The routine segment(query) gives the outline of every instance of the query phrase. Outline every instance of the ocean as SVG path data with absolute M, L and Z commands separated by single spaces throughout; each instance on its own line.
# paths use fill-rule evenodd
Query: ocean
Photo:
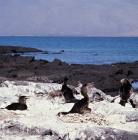
M 39 49 L 47 52 L 49 53 L 25 53 L 21 55 L 27 56 L 25 55 L 30 55 L 35 57 L 35 59 L 42 59 L 47 60 L 51 62 L 55 59 L 59 59 L 64 62 L 71 64 L 99 64 L 97 65 L 106 64 L 110 64 L 118 62 L 133 62 L 138 60 L 138 37 L 56 37 L 36 36 L 1 36 L 0 39 L 0 45 L 13 46 L 31 47 Z M 64 50 L 64 52 L 59 53 L 61 52 L 59 51 Z

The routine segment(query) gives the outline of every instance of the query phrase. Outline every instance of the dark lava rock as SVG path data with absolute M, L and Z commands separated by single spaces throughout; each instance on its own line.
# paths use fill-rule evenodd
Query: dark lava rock
M 61 50 L 59 51 L 60 53 L 65 52 L 64 50 Z
M 7 78 L 11 80 L 24 80 L 31 79 L 31 77 L 45 77 L 45 79 L 49 79 L 46 81 L 52 81 L 58 83 L 62 83 L 64 77 L 68 77 L 69 79 L 67 84 L 76 86 L 78 82 L 79 81 L 83 83 L 95 82 L 95 87 L 102 90 L 102 91 L 107 92 L 118 91 L 119 89 L 119 83 L 122 78 L 134 79 L 138 79 L 138 61 L 131 63 L 119 63 L 108 65 L 88 65 L 74 64 L 70 65 L 58 59 L 56 59 L 52 62 L 50 62 L 46 60 L 35 60 L 35 58 L 31 56 L 27 56 L 25 57 L 18 55 L 4 55 L 0 54 L 0 77 Z M 17 51 L 18 53 L 18 48 Z M 38 79 L 40 78 L 35 78 Z
M 42 50 L 39 50 L 35 48 L 31 48 L 27 47 L 29 48 L 18 46 L 0 46 L 0 53 L 4 54 L 5 53 L 19 53 L 32 52 L 42 52 Z

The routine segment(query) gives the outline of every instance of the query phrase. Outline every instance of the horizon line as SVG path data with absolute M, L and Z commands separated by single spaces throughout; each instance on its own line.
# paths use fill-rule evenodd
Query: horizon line
M 0 37 L 138 37 L 138 36 L 96 36 L 82 35 L 0 35 Z

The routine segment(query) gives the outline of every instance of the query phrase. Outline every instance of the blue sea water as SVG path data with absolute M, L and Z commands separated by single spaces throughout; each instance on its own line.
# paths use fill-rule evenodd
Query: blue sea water
M 133 62 L 138 60 L 138 37 L 55 37 L 35 36 L 1 36 L 0 39 L 0 45 L 20 46 L 25 47 L 31 47 L 43 50 L 44 51 L 49 51 L 49 53 L 48 54 L 40 53 L 26 53 L 22 55 L 31 55 L 35 56 L 35 59 L 43 59 L 47 60 L 51 62 L 52 61 L 56 58 L 61 60 L 70 64 L 109 64 L 119 62 Z M 57 53 L 61 50 L 65 50 L 64 51 L 63 53 Z

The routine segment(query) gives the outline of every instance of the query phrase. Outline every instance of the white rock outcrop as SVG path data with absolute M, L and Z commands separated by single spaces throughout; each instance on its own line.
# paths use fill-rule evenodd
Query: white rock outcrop
M 0 108 L 3 108 L 13 102 L 17 102 L 19 96 L 24 95 L 31 97 L 27 101 L 28 110 L 24 111 L 11 111 L 4 109 L 0 109 L 0 139 L 5 140 L 18 140 L 22 139 L 29 140 L 60 140 L 85 140 L 83 139 L 92 140 L 128 140 L 138 140 L 138 108 L 132 108 L 130 104 L 128 104 L 124 107 L 118 104 L 118 96 L 113 104 L 111 101 L 115 97 L 108 96 L 104 93 L 98 89 L 94 87 L 89 90 L 89 94 L 91 101 L 89 106 L 92 110 L 91 114 L 87 114 L 83 115 L 79 114 L 70 114 L 63 116 L 58 116 L 57 113 L 63 111 L 69 111 L 72 107 L 74 103 L 65 103 L 63 96 L 59 96 L 51 97 L 50 92 L 55 93 L 60 91 L 62 85 L 54 83 L 37 83 L 25 81 L 4 81 L 0 86 Z M 95 92 L 98 92 L 103 99 L 97 102 L 93 97 L 94 97 Z M 138 93 L 133 93 L 131 99 L 132 97 L 135 102 L 138 107 Z M 75 95 L 78 100 L 84 97 L 79 94 Z M 76 91 L 79 91 L 78 87 Z

